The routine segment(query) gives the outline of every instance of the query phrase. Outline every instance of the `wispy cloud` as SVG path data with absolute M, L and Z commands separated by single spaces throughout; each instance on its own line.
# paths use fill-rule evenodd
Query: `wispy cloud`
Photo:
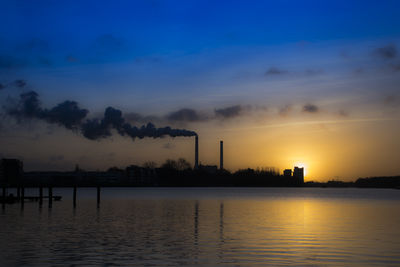
M 397 49 L 395 45 L 394 44 L 390 44 L 385 46 L 377 48 L 374 51 L 374 55 L 375 55 L 380 58 L 386 60 L 394 59 L 397 55 Z
M 240 116 L 243 110 L 243 109 L 241 105 L 236 105 L 228 107 L 217 109 L 214 110 L 216 116 L 220 118 L 227 119 L 235 118 L 236 117 Z
M 319 107 L 313 104 L 307 104 L 305 105 L 304 105 L 302 110 L 304 111 L 302 112 L 311 113 L 315 113 L 319 112 Z
M 288 72 L 289 71 L 285 70 L 275 67 L 270 67 L 265 73 L 266 76 L 277 75 L 287 74 Z

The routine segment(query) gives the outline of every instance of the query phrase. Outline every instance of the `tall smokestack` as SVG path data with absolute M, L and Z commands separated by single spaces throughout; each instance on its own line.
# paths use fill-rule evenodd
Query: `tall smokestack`
M 223 142 L 221 139 L 220 144 L 220 170 L 223 170 Z
M 198 169 L 198 152 L 199 154 L 198 147 L 198 137 L 196 134 L 195 139 L 195 162 L 194 169 Z

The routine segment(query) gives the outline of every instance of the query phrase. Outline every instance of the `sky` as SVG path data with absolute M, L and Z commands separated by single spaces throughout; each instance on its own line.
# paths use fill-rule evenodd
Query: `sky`
M 194 164 L 194 134 L 199 136 L 200 163 L 217 166 L 219 158 L 219 141 L 224 140 L 224 167 L 232 171 L 243 168 L 272 167 L 281 170 L 301 165 L 306 168 L 305 180 L 324 181 L 333 179 L 353 180 L 359 177 L 400 175 L 400 3 L 396 1 L 99 1 L 4 1 L 0 2 L 0 157 L 23 159 L 25 171 L 42 170 L 73 170 L 76 164 L 86 170 L 105 170 L 112 166 L 122 167 L 153 161 L 160 165 L 167 159 L 185 158 Z

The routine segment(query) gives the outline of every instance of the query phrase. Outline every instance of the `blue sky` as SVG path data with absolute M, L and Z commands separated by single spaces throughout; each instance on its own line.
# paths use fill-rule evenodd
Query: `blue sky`
M 43 107 L 50 108 L 65 100 L 74 100 L 82 107 L 89 110 L 88 118 L 101 117 L 106 107 L 111 106 L 121 110 L 131 122 L 139 125 L 150 121 L 158 125 L 190 128 L 207 137 L 211 144 L 215 138 L 232 138 L 232 142 L 238 142 L 238 137 L 231 136 L 232 129 L 275 129 L 275 126 L 306 124 L 331 125 L 332 121 L 349 120 L 354 122 L 396 120 L 399 114 L 400 52 L 400 2 L 394 1 L 2 1 L 0 5 L 0 82 L 0 99 L 5 106 L 18 102 L 20 94 L 32 90 L 38 93 Z M 64 133 L 62 127 L 45 125 L 34 127 L 35 120 L 22 124 L 3 114 L 1 143 L 6 144 L 24 127 L 33 127 L 32 135 L 41 136 L 41 142 L 46 145 L 55 136 L 73 135 L 78 133 Z M 41 159 L 34 159 L 20 148 L 6 146 L 2 155 L 25 158 L 31 169 L 49 166 L 58 169 L 68 168 L 84 154 L 81 150 L 76 157 L 70 155 L 56 164 L 48 159 L 57 158 L 54 151 L 45 151 Z M 119 154 L 111 147 L 99 153 L 114 154 L 112 164 L 133 163 L 124 161 L 125 154 Z M 236 161 L 227 166 L 233 169 L 263 163 L 254 159 L 243 163 Z M 176 146 L 174 153 L 191 159 L 189 145 Z M 155 151 L 161 147 L 171 147 L 163 140 L 139 149 Z M 280 167 L 293 163 L 277 158 L 265 159 Z M 82 162 L 92 168 L 101 168 L 105 162 L 93 161 Z M 135 157 L 129 160 L 141 162 L 152 159 L 150 153 L 146 159 Z M 397 133 L 399 127 L 391 125 L 388 132 Z M 204 149 L 209 158 L 214 158 L 212 149 Z M 396 173 L 399 169 L 390 165 L 390 173 Z M 379 128 L 376 124 L 370 124 L 369 131 Z M 359 130 L 354 129 L 346 134 L 353 136 Z M 122 140 L 115 139 L 116 147 L 120 147 Z M 24 86 L 17 86 L 16 80 L 24 81 Z M 25 134 L 20 137 L 25 141 L 29 139 Z M 319 135 L 312 129 L 309 135 Z M 156 162 L 165 159 L 156 157 Z M 163 157 L 168 157 L 169 149 Z M 360 174 L 355 170 L 352 175 Z

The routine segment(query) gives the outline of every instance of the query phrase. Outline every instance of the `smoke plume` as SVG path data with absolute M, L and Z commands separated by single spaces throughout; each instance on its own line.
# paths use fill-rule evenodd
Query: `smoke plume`
M 78 129 L 82 121 L 86 116 L 88 114 L 88 110 L 84 109 L 80 109 L 77 102 L 73 101 L 65 101 L 61 103 L 49 110 L 47 109 L 43 109 L 37 93 L 33 91 L 29 91 L 29 92 L 21 94 L 19 101 L 16 106 L 7 109 L 7 114 L 16 117 L 19 122 L 25 119 L 38 119 L 43 120 L 49 123 L 57 124 L 63 126 L 68 129 Z
M 120 136 L 128 136 L 134 139 L 147 137 L 158 138 L 166 136 L 176 137 L 181 136 L 193 136 L 198 135 L 193 131 L 182 129 L 173 129 L 170 127 L 157 128 L 150 122 L 140 127 L 133 126 L 124 119 L 121 111 L 112 107 L 106 108 L 102 119 L 97 118 L 84 120 L 89 112 L 88 110 L 80 108 L 77 102 L 68 100 L 61 103 L 50 109 L 43 109 L 38 94 L 34 90 L 26 93 L 22 93 L 16 105 L 7 108 L 7 114 L 16 118 L 20 123 L 25 119 L 37 119 L 62 126 L 68 129 L 77 131 L 83 134 L 87 139 L 94 140 L 111 137 L 114 129 Z

